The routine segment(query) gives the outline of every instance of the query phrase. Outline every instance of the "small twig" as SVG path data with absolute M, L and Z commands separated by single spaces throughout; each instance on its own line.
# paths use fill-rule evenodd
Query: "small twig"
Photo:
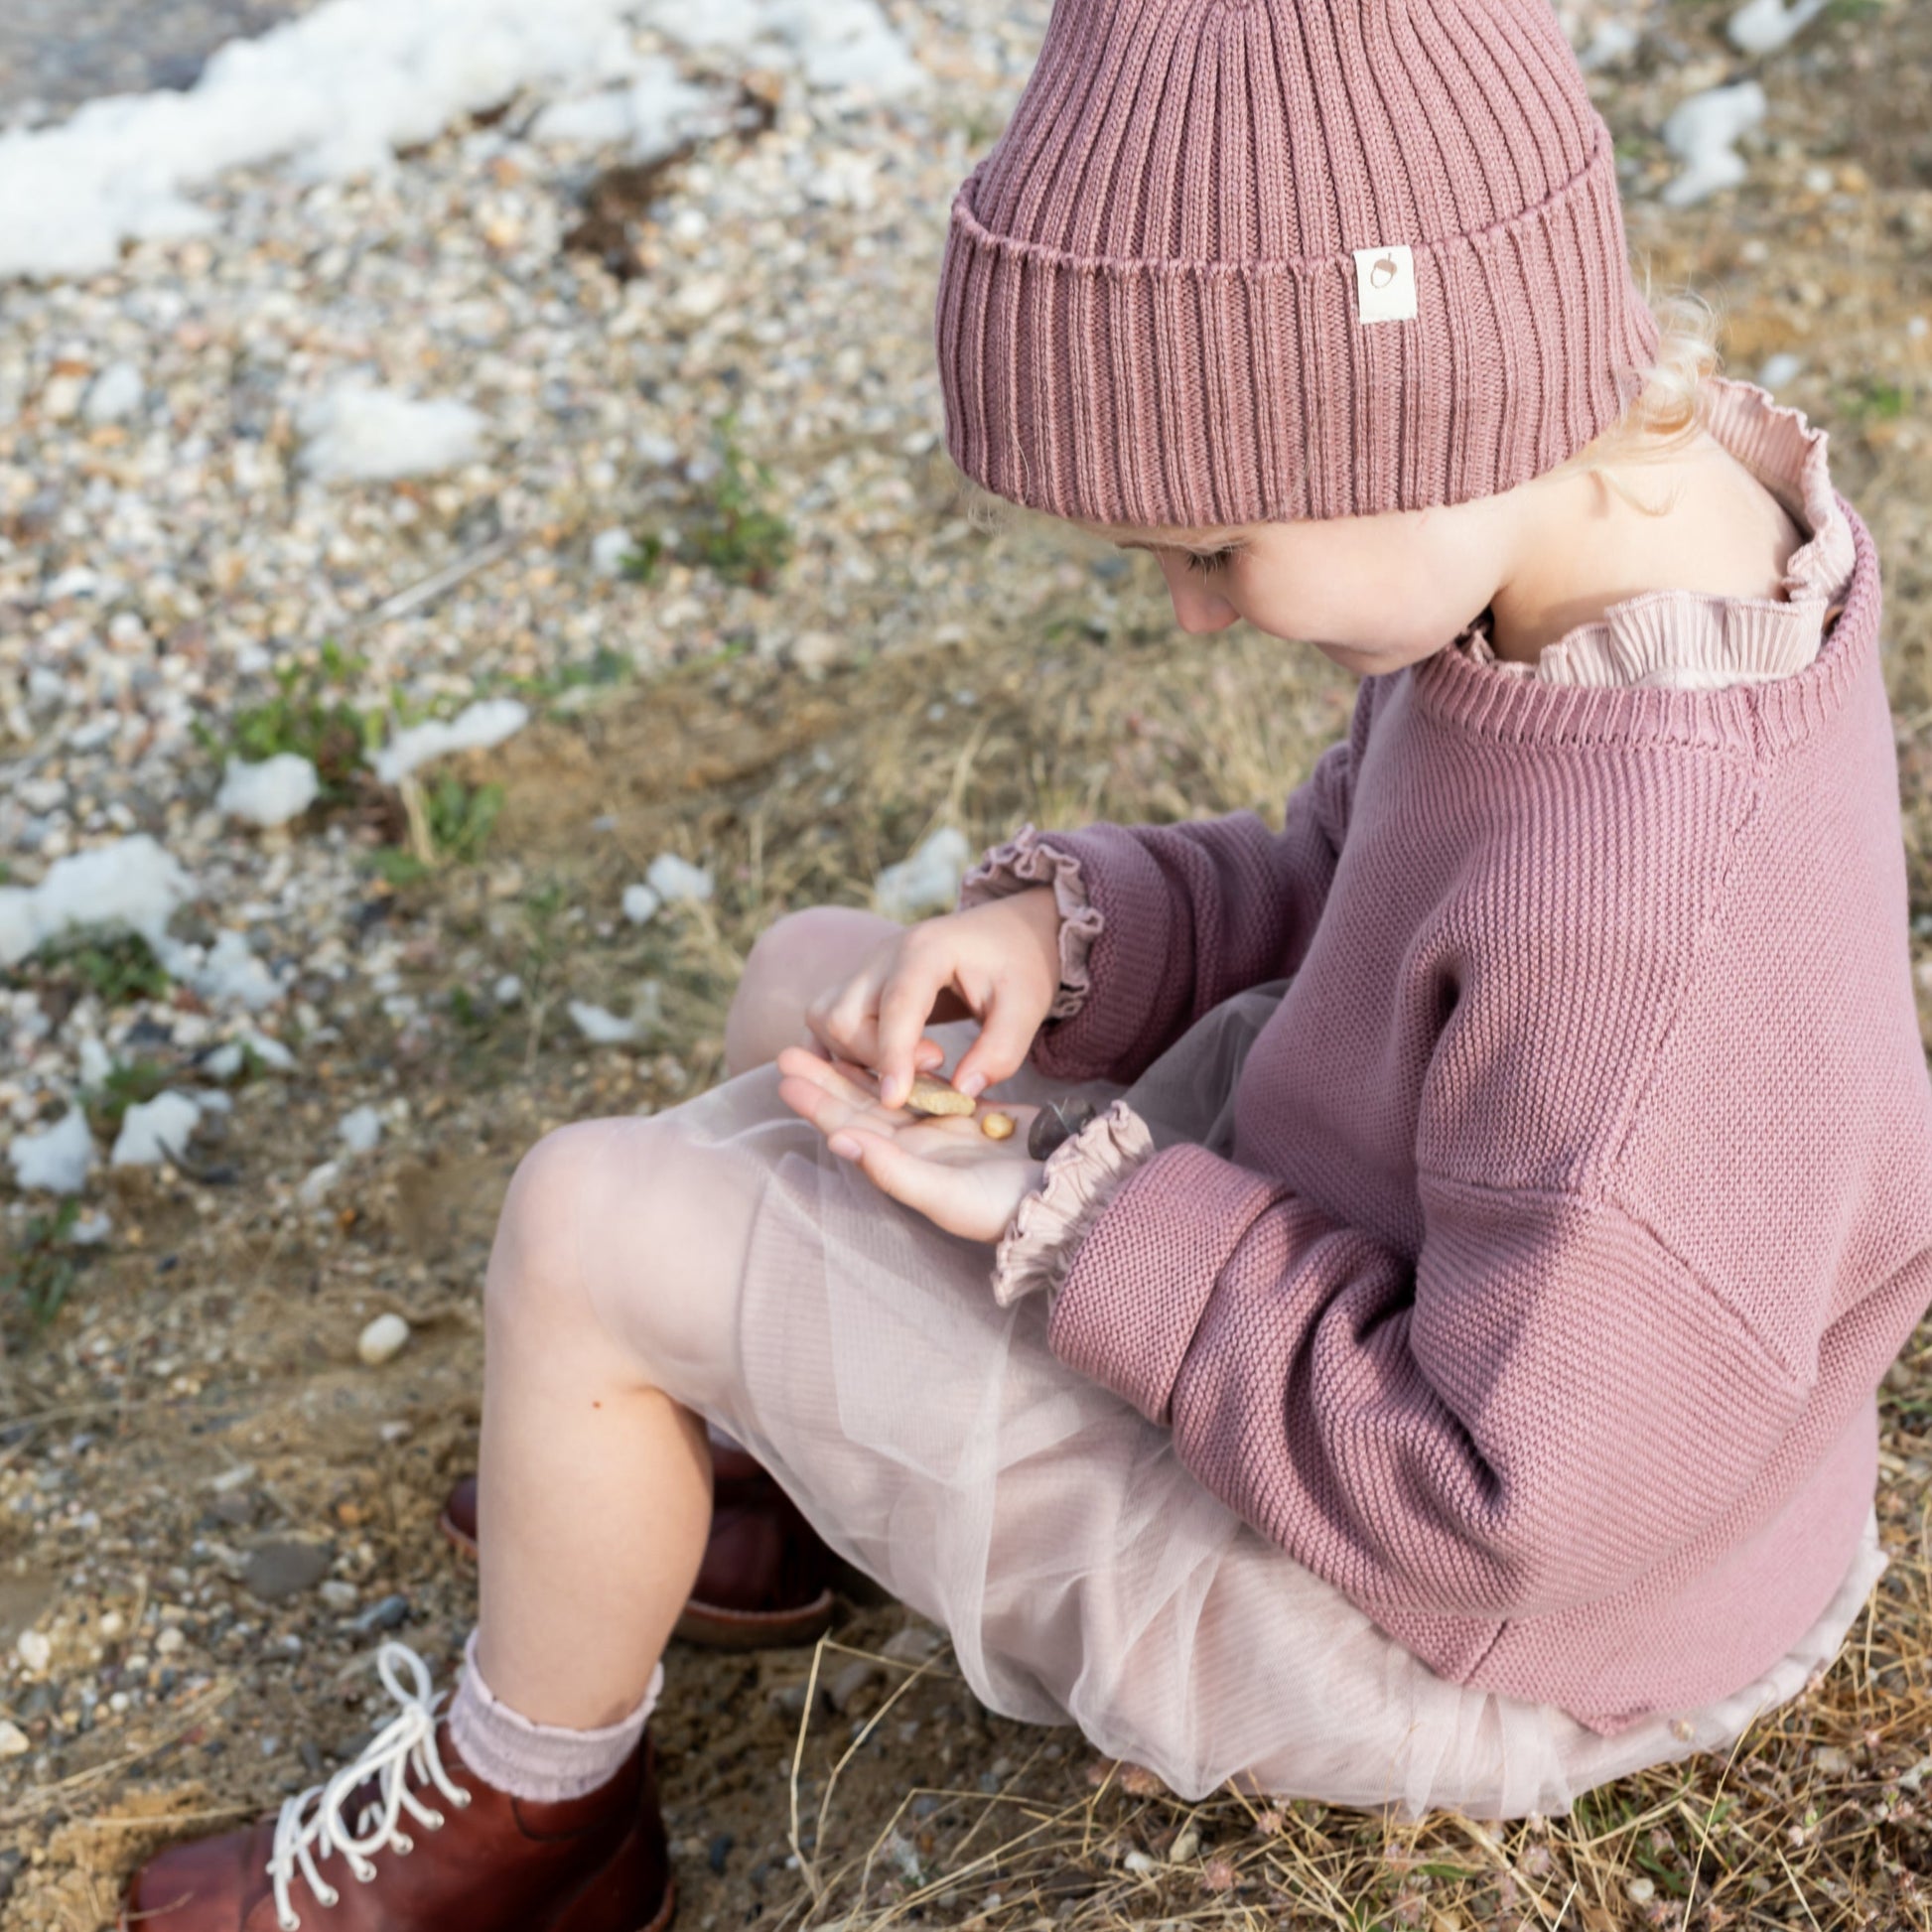
M 822 1659 L 829 1639 L 821 1637 L 815 1646 L 803 1704 L 801 1710 L 789 1780 L 789 1842 L 815 1905 L 821 1895 L 814 1858 L 808 1859 L 800 1842 L 799 1815 L 799 1783 L 803 1752 L 814 1707 Z
M 421 784 L 412 773 L 404 773 L 398 778 L 396 788 L 404 810 L 411 856 L 427 869 L 433 867 L 437 858 L 435 841 L 429 818 L 427 803 Z
M 178 1714 L 173 1725 L 153 1742 L 48 1785 L 0 1813 L 0 1827 L 10 1826 L 40 1815 L 67 1797 L 103 1782 L 169 1747 L 212 1713 L 233 1694 L 237 1686 L 233 1680 L 222 1679 L 210 1685 L 191 1707 Z
M 352 621 L 358 626 L 382 622 L 417 610 L 495 561 L 510 549 L 514 540 L 511 536 L 500 536 L 382 602 Z

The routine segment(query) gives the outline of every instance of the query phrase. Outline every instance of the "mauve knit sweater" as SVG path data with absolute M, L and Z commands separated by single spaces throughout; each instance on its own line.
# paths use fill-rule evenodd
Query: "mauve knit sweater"
M 1084 1233 L 1052 1308 L 1053 1350 L 1173 1430 L 1178 1454 L 1205 1485 L 1447 1678 L 1561 1707 L 1600 1732 L 1731 1693 L 1785 1653 L 1822 1611 L 1850 1565 L 1875 1483 L 1876 1386 L 1932 1299 L 1932 1102 L 1910 977 L 1896 756 L 1879 659 L 1879 568 L 1867 533 L 1845 504 L 1857 553 L 1843 612 L 1814 663 L 1774 681 L 1714 690 L 1569 686 L 1502 674 L 1454 648 L 1362 685 L 1349 737 L 1322 757 L 1274 835 L 1255 817 L 1046 834 L 1039 844 L 1073 859 L 1099 920 L 1083 1002 L 1041 1029 L 1032 1058 L 1053 1077 L 1129 1081 L 1213 1006 L 1249 985 L 1294 976 L 1240 1076 L 1232 1159 L 1176 1145 L 1135 1167 Z

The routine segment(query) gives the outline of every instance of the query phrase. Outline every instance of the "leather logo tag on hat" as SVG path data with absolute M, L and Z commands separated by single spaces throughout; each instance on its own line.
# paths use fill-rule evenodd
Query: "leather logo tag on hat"
M 1364 324 L 1415 319 L 1418 314 L 1417 286 L 1412 251 L 1404 245 L 1355 250 L 1359 320 Z

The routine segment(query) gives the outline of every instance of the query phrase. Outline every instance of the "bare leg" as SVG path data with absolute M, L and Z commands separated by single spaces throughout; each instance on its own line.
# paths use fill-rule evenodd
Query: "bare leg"
M 658 1389 L 649 1364 L 616 1342 L 597 1311 L 581 1257 L 593 1242 L 634 1240 L 638 1230 L 584 1225 L 606 1192 L 598 1171 L 610 1158 L 612 1133 L 657 1126 L 641 1122 L 586 1122 L 547 1136 L 521 1163 L 504 1203 L 486 1280 L 486 1363 L 481 1468 L 481 1666 L 494 1695 L 532 1722 L 585 1730 L 615 1722 L 637 1705 L 698 1570 L 710 1516 L 710 1457 L 702 1422 Z M 639 1273 L 638 1294 L 663 1293 L 670 1285 Z
M 710 1452 L 704 1420 L 667 1390 L 699 1400 L 735 1371 L 737 1291 L 761 1178 L 682 1130 L 676 1114 L 579 1123 L 546 1137 L 519 1166 L 501 1213 L 486 1282 L 486 1368 L 480 1479 L 482 1671 L 493 1694 L 530 1721 L 571 1728 L 601 1727 L 635 1709 L 696 1578 L 710 1524 Z M 817 908 L 780 919 L 756 944 L 727 1023 L 727 1059 L 734 1074 L 770 1060 L 783 1045 L 805 1038 L 804 1007 L 897 928 L 877 915 L 845 908 Z

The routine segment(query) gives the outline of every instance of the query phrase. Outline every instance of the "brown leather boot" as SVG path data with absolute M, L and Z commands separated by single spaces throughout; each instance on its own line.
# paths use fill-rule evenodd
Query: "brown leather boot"
M 496 1791 L 469 1772 L 437 1713 L 427 1669 L 408 1647 L 390 1642 L 379 1655 L 381 1676 L 402 1710 L 353 1764 L 247 1829 L 171 1848 L 142 1867 L 130 1883 L 119 1921 L 122 1932 L 666 1932 L 675 1904 L 648 1731 L 620 1773 L 597 1792 L 565 1803 L 532 1804 Z
M 841 1566 L 767 1470 L 743 1449 L 714 1444 L 714 1509 L 709 1541 L 694 1587 L 674 1633 L 702 1647 L 739 1650 L 813 1642 L 829 1627 L 835 1611 L 831 1582 Z M 473 1474 L 460 1479 L 447 1498 L 439 1525 L 446 1538 L 469 1558 L 477 1556 L 479 1479 Z

